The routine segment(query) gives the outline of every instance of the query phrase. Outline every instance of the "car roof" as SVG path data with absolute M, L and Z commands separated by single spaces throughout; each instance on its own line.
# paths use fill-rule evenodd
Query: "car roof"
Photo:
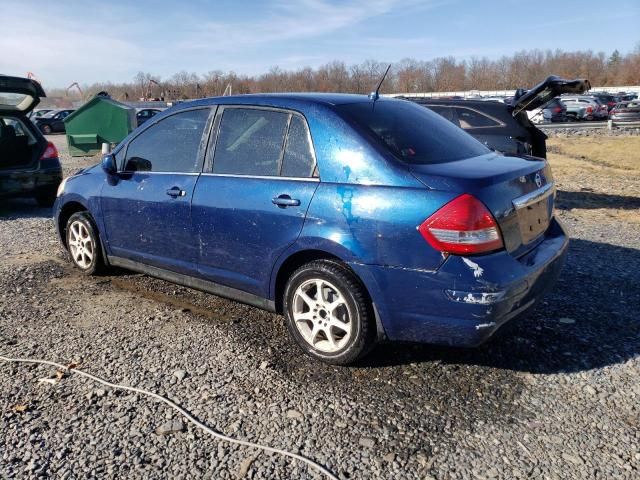
M 239 95 L 216 97 L 212 97 L 179 104 L 180 106 L 187 107 L 200 105 L 221 104 L 246 104 L 284 106 L 288 102 L 314 104 L 334 105 L 340 105 L 354 103 L 370 102 L 371 100 L 367 95 L 355 94 L 331 93 L 265 93 L 261 94 L 253 94 Z M 389 101 L 389 98 L 381 97 L 377 101 Z

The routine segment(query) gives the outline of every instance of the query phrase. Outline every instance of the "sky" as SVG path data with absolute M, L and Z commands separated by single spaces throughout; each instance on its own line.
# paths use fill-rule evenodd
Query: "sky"
M 370 59 L 387 62 L 410 58 L 425 60 L 445 56 L 467 59 L 473 56 L 495 58 L 525 49 L 595 50 L 609 54 L 615 49 L 627 54 L 640 44 L 640 2 L 636 0 L 597 1 L 591 0 L 574 1 L 460 0 L 218 0 L 83 0 L 0 0 L 0 74 L 25 76 L 32 71 L 46 88 L 63 88 L 74 82 L 85 84 L 97 82 L 130 82 L 140 70 L 165 79 L 182 70 L 202 74 L 212 70 L 233 71 L 239 74 L 261 74 L 275 66 L 288 70 L 319 66 L 335 59 L 352 65 Z

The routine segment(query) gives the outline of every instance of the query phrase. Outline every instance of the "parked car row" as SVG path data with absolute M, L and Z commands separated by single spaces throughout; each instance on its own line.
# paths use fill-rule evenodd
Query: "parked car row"
M 31 112 L 28 117 L 43 134 L 64 133 L 65 129 L 64 119 L 76 110 L 73 109 L 39 109 Z M 136 115 L 137 125 L 141 125 L 162 111 L 162 109 L 154 108 L 137 109 Z
M 629 101 L 633 101 L 638 96 L 635 94 L 622 94 L 616 95 L 600 92 L 589 92 L 588 94 L 576 95 L 563 95 L 555 99 L 543 108 L 536 111 L 532 111 L 529 115 L 532 122 L 539 123 L 574 121 L 602 121 L 610 118 L 619 121 L 621 117 L 612 117 L 615 108 L 621 103 L 626 105 Z M 632 115 L 625 115 L 625 120 Z M 557 113 L 557 115 L 552 115 L 551 111 Z M 634 109 L 633 104 L 629 108 Z
M 596 91 L 589 91 L 588 93 L 574 94 L 564 94 L 550 100 L 546 105 L 542 105 L 534 109 L 527 109 L 527 114 L 531 122 L 535 124 L 558 122 L 585 121 L 597 120 L 601 121 L 610 118 L 618 121 L 622 118 L 626 119 L 633 117 L 628 111 L 624 117 L 611 117 L 613 109 L 619 104 L 637 100 L 639 94 L 622 92 L 614 94 Z M 408 98 L 419 103 L 430 103 L 458 101 L 467 102 L 476 102 L 476 106 L 482 102 L 496 102 L 508 105 L 512 105 L 516 101 L 514 97 L 500 96 L 491 96 L 483 97 L 478 95 L 467 97 Z M 516 96 L 522 95 L 522 91 L 519 91 Z M 635 108 L 633 104 L 627 108 Z M 621 104 L 619 108 L 626 108 Z

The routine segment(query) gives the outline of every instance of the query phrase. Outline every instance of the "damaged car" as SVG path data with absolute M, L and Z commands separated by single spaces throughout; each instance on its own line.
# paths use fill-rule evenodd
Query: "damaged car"
M 63 246 L 76 268 L 90 275 L 112 266 L 129 269 L 283 314 L 291 337 L 307 355 L 331 364 L 347 365 L 365 356 L 378 341 L 408 341 L 472 347 L 487 341 L 504 323 L 530 309 L 556 281 L 565 258 L 569 238 L 554 214 L 555 182 L 547 161 L 531 156 L 509 157 L 496 153 L 436 113 L 411 102 L 372 95 L 290 93 L 218 97 L 182 103 L 155 116 L 132 133 L 98 164 L 64 180 L 54 207 L 55 224 Z
M 511 101 L 507 103 L 492 101 L 443 99 L 415 97 L 400 97 L 427 107 L 466 131 L 493 150 L 514 155 L 532 155 L 546 159 L 546 135 L 534 125 L 527 115 L 527 111 L 532 111 L 545 106 L 564 93 L 583 93 L 591 88 L 589 81 L 581 79 L 567 80 L 555 76 L 551 76 L 528 91 L 519 90 Z M 562 106 L 556 113 L 562 113 Z
M 57 151 L 53 143 L 47 141 L 38 128 L 29 120 L 28 115 L 38 104 L 45 93 L 39 83 L 31 79 L 0 75 L 0 197 L 33 197 L 41 207 L 51 207 L 55 201 L 57 188 L 62 180 L 62 170 Z

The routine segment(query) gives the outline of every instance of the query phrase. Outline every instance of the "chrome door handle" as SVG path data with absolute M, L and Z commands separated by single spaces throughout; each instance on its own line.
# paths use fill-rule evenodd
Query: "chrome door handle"
M 289 195 L 284 194 L 279 196 L 272 199 L 272 203 L 276 205 L 281 208 L 285 208 L 291 206 L 300 206 L 300 200 L 291 198 Z
M 166 194 L 174 198 L 185 195 L 185 191 L 181 190 L 179 187 L 175 186 L 166 191 Z

